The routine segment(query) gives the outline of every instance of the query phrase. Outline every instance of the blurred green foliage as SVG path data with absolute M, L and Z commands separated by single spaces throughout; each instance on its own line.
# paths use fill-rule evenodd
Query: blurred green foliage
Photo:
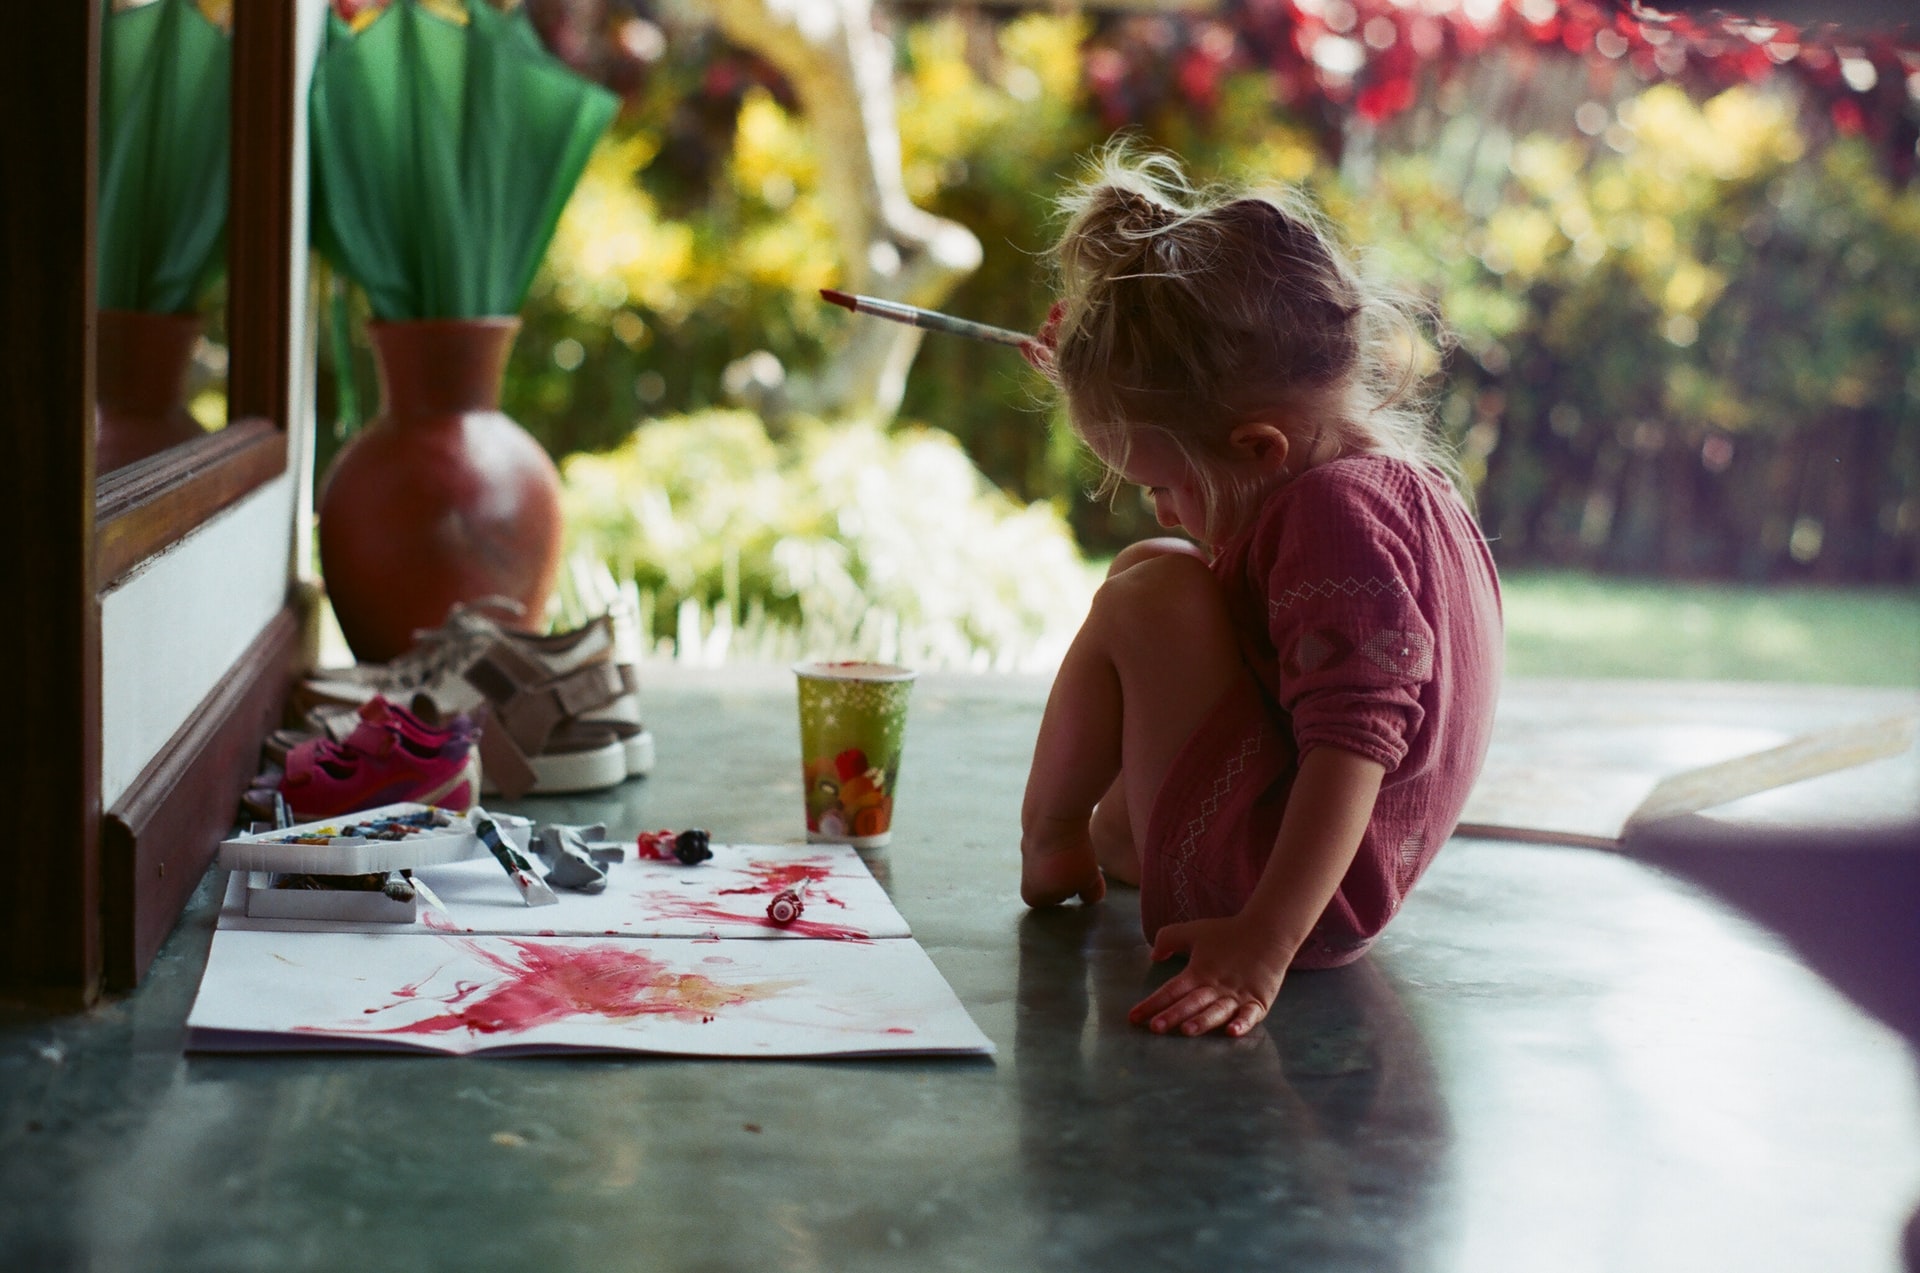
M 1261 67 L 1219 61 L 1202 109 L 1176 96 L 1150 103 L 1130 123 L 1146 142 L 1177 152 L 1196 177 L 1302 184 L 1363 249 L 1366 266 L 1433 297 L 1459 339 L 1433 383 L 1440 427 L 1457 443 L 1502 568 L 1536 566 L 1754 582 L 1809 580 L 1913 585 L 1920 568 L 1920 188 L 1898 185 L 1870 145 L 1810 125 L 1792 84 L 1764 78 L 1710 93 L 1618 75 L 1602 93 L 1585 70 L 1556 82 L 1541 59 L 1502 62 L 1497 48 L 1387 123 L 1353 121 L 1330 149 L 1325 113 L 1293 114 Z M 722 371 L 737 358 L 769 350 L 793 378 L 822 367 L 853 318 L 816 297 L 841 277 L 807 126 L 772 76 L 744 72 L 706 37 L 655 62 L 588 166 L 525 309 L 504 406 L 566 463 L 581 539 L 659 595 L 654 632 L 673 633 L 682 598 L 743 623 L 754 605 L 769 621 L 803 623 L 806 569 L 781 557 L 780 543 L 805 543 L 867 589 L 887 578 L 832 512 L 849 493 L 818 480 L 810 460 L 843 425 L 758 423 L 723 408 Z M 986 260 L 944 307 L 989 323 L 1030 329 L 1046 311 L 1052 196 L 1110 130 L 1087 83 L 1095 24 L 1072 14 L 895 13 L 900 136 L 909 195 L 980 236 Z M 1088 501 L 1089 470 L 1037 377 L 1005 349 L 933 335 L 914 364 L 898 430 L 919 444 L 941 429 L 987 480 L 942 506 L 986 536 L 997 519 L 1042 518 L 1094 558 L 1157 528 L 1137 500 Z M 880 434 L 859 441 L 898 482 L 917 480 Z M 906 624 L 918 604 L 901 593 L 885 603 Z
M 1458 120 L 1433 148 L 1382 163 L 1375 231 L 1396 248 L 1397 264 L 1439 296 L 1470 357 L 1457 360 L 1447 388 L 1447 420 L 1462 433 L 1484 523 L 1504 561 L 1576 565 L 1619 572 L 1759 581 L 1799 578 L 1892 583 L 1920 578 L 1920 347 L 1920 194 L 1891 187 L 1863 143 L 1847 140 L 1808 155 L 1791 102 L 1762 88 L 1736 87 L 1700 104 L 1666 85 L 1623 102 L 1606 145 L 1531 134 L 1506 146 L 1497 198 L 1475 200 L 1475 139 Z
M 1381 270 L 1436 297 L 1460 339 L 1438 391 L 1502 561 L 1708 577 L 1911 582 L 1920 573 L 1920 193 L 1894 186 L 1864 141 L 1811 141 L 1788 86 L 1765 81 L 1699 99 L 1670 84 L 1626 88 L 1613 103 L 1570 96 L 1559 128 L 1546 132 L 1470 90 L 1351 141 L 1337 167 L 1310 126 L 1277 107 L 1266 75 L 1248 67 L 1220 76 L 1204 112 L 1172 97 L 1136 126 L 1146 141 L 1179 153 L 1197 177 L 1287 181 L 1307 186 Z M 741 81 L 730 122 L 694 144 L 713 151 L 704 164 L 686 162 L 688 104 L 708 101 L 699 59 L 666 58 L 592 162 L 529 304 L 507 406 L 558 454 L 611 447 L 646 418 L 719 406 L 722 368 L 752 350 L 769 350 L 796 376 L 821 365 L 848 317 L 815 298 L 839 277 L 806 124 L 763 83 Z M 1034 13 L 1001 23 L 938 13 L 899 24 L 898 107 L 908 193 L 981 237 L 986 259 L 947 307 L 990 323 L 1031 328 L 1045 312 L 1052 195 L 1107 132 L 1082 82 L 1092 24 L 1080 17 Z M 949 430 L 993 481 L 1021 501 L 1049 500 L 1095 554 L 1154 529 L 1134 500 L 1103 508 L 1082 498 L 1089 474 L 1036 378 L 1002 349 L 934 336 L 915 361 L 902 418 Z
M 919 666 L 1009 670 L 1051 667 L 1083 614 L 1097 577 L 1082 561 L 1062 521 L 1043 502 L 1021 507 L 985 480 L 950 435 L 932 429 L 834 425 L 799 418 L 776 440 L 752 412 L 717 411 L 654 421 L 609 453 L 574 456 L 564 463 L 565 509 L 571 552 L 605 564 L 617 580 L 635 581 L 644 627 L 692 646 L 714 643 L 716 627 L 755 658 L 869 657 Z

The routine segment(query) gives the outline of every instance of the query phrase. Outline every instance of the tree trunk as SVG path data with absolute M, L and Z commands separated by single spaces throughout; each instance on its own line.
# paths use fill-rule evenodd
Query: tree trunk
M 874 26 L 872 0 L 712 0 L 704 6 L 683 6 L 691 17 L 704 10 L 728 39 L 764 58 L 787 78 L 809 120 L 821 160 L 822 192 L 836 224 L 847 290 L 934 308 L 982 261 L 982 247 L 971 230 L 912 205 L 905 189 L 894 103 L 892 41 Z M 817 382 L 794 389 L 799 405 L 827 414 L 886 420 L 897 411 L 921 332 L 887 321 L 864 318 L 854 322 L 846 349 Z

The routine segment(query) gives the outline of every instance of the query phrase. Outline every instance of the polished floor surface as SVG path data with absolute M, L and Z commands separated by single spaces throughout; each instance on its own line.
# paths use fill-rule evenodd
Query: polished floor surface
M 216 880 L 205 883 L 141 990 L 78 1017 L 0 1016 L 0 1270 L 181 1270 L 1222 1270 L 1621 1273 L 1781 1270 L 1892 1273 L 1920 1190 L 1920 1103 L 1909 1046 L 1796 960 L 1782 941 L 1696 888 L 1615 853 L 1473 839 L 1449 845 L 1374 954 L 1354 967 L 1293 978 L 1265 1028 L 1245 1041 L 1158 1039 L 1126 1026 L 1124 1008 L 1154 982 L 1131 893 L 1094 908 L 1028 914 L 1017 900 L 1017 807 L 1044 682 L 928 676 L 916 687 L 894 845 L 868 856 L 918 938 L 1000 1052 L 991 1060 L 819 1062 L 184 1055 L 181 1030 L 212 932 Z M 724 841 L 794 839 L 800 795 L 791 683 L 782 672 L 652 674 L 645 691 L 661 754 L 656 773 L 603 796 L 523 801 L 520 811 L 573 822 L 605 817 L 620 830 L 703 825 Z

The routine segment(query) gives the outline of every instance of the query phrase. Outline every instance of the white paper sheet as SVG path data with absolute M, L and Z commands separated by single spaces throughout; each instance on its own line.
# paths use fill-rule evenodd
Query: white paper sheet
M 216 933 L 198 998 L 188 1020 L 188 1048 L 195 1051 L 398 1050 L 509 1055 L 542 1052 L 589 1051 L 737 1057 L 989 1054 L 993 1049 L 925 954 L 911 939 L 871 942 L 499 937 L 430 933 L 293 933 L 224 930 Z
M 848 845 L 722 846 L 695 866 L 635 858 L 608 867 L 608 888 L 598 895 L 559 890 L 557 905 L 530 909 L 491 857 L 421 869 L 417 874 L 446 905 L 446 914 L 423 906 L 415 923 L 264 918 L 246 915 L 244 875 L 232 877 L 189 1026 L 188 1048 L 195 1051 L 396 1050 L 503 1055 L 589 1051 L 751 1058 L 886 1055 L 985 1055 L 993 1051 L 858 854 Z M 775 925 L 766 912 L 775 895 L 805 880 L 804 913 L 791 925 Z

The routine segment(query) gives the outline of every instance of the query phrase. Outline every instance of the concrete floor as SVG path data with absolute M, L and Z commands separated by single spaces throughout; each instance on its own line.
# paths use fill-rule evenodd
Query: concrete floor
M 1467 839 L 1449 845 L 1374 954 L 1354 967 L 1292 979 L 1265 1029 L 1242 1041 L 1157 1039 L 1126 1026 L 1123 1011 L 1153 981 L 1131 893 L 1095 908 L 1028 914 L 1017 900 L 1017 807 L 1044 682 L 928 676 L 916 688 L 894 845 L 869 860 L 999 1055 L 994 1060 L 728 1063 L 672 1060 L 183 1055 L 182 1028 L 211 935 L 218 878 L 206 882 L 140 991 L 79 1017 L 0 1016 L 0 1269 L 70 1269 L 985 1270 L 1241 1269 L 1599 1273 L 1900 1269 L 1900 1231 L 1920 1198 L 1920 1106 L 1910 1048 L 1797 961 L 1780 941 L 1694 888 L 1613 853 Z M 782 671 L 651 672 L 645 692 L 661 755 L 656 774 L 601 797 L 523 801 L 519 811 L 569 822 L 606 818 L 617 830 L 704 825 L 723 841 L 795 839 L 800 796 L 791 681 Z

